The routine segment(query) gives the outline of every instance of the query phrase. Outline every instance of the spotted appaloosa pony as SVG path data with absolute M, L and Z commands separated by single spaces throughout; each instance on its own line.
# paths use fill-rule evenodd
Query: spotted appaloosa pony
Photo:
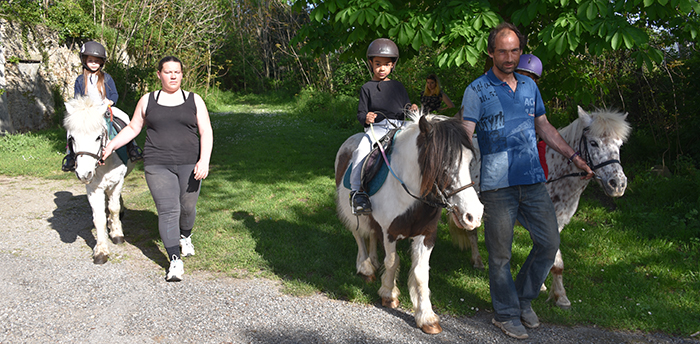
M 596 111 L 588 114 L 579 106 L 578 111 L 579 118 L 559 131 L 562 136 L 573 149 L 577 150 L 595 172 L 595 179 L 609 197 L 619 197 L 623 195 L 627 185 L 627 180 L 620 163 L 620 148 L 627 139 L 631 131 L 631 127 L 626 121 L 627 114 L 606 110 Z M 580 197 L 590 180 L 580 180 L 579 171 L 573 164 L 569 164 L 567 158 L 547 146 L 546 159 L 549 171 L 549 177 L 546 186 L 555 207 L 559 232 L 568 224 L 577 208 Z M 558 251 L 552 269 L 552 283 L 549 298 L 554 300 L 559 307 L 568 309 L 571 305 L 563 284 L 563 273 L 564 265 L 560 251 Z M 450 231 L 453 241 L 463 249 L 470 246 L 472 263 L 475 268 L 483 269 L 484 265 L 477 246 L 477 231 L 465 231 L 457 228 L 450 222 Z M 478 186 L 480 163 L 480 157 L 478 153 L 472 168 L 472 175 Z M 542 290 L 547 290 L 543 284 Z
M 337 208 L 339 218 L 352 233 L 358 245 L 357 272 L 368 280 L 373 280 L 375 271 L 379 267 L 376 248 L 377 239 L 381 239 L 386 255 L 384 261 L 385 270 L 381 278 L 382 285 L 378 292 L 385 307 L 398 308 L 399 291 L 396 285 L 396 276 L 399 263 L 396 247 L 398 239 L 412 238 L 412 263 L 408 283 L 417 326 L 427 333 L 438 333 L 442 331 L 438 317 L 432 310 L 429 287 L 429 259 L 437 238 L 437 225 L 444 207 L 450 211 L 452 220 L 460 227 L 470 231 L 480 225 L 483 208 L 473 187 L 469 167 L 474 155 L 470 141 L 460 121 L 442 116 L 421 116 L 416 113 L 410 113 L 411 122 L 395 135 L 390 164 L 395 176 L 389 175 L 383 186 L 370 197 L 374 210 L 369 216 L 356 216 L 352 214 L 349 199 L 349 190 L 343 184 L 343 177 L 349 165 L 353 153 L 364 133 L 356 134 L 347 139 L 339 149 L 335 162 L 335 175 L 337 191 Z M 368 256 L 366 242 L 369 241 L 370 252 Z
M 70 101 L 66 103 L 67 114 L 64 120 L 64 127 L 68 130 L 69 144 L 73 145 L 73 150 L 76 154 L 76 162 L 75 173 L 78 179 L 86 185 L 87 197 L 92 209 L 93 222 L 96 230 L 97 237 L 96 244 L 93 250 L 93 260 L 95 264 L 103 264 L 108 260 L 109 252 L 107 240 L 107 220 L 106 207 L 109 212 L 109 235 L 114 243 L 124 243 L 124 236 L 120 219 L 121 201 L 121 195 L 125 176 L 134 168 L 134 163 L 129 160 L 125 165 L 117 154 L 113 154 L 101 165 L 102 150 L 109 140 L 108 131 L 108 124 L 109 118 L 104 117 L 108 110 L 107 105 L 94 103 L 89 97 L 81 97 Z

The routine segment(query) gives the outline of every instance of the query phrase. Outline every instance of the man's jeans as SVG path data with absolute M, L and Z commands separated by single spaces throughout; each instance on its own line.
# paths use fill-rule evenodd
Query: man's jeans
M 543 183 L 539 184 L 516 186 L 481 193 L 481 200 L 484 206 L 485 241 L 489 255 L 490 292 L 496 320 L 501 321 L 515 320 L 515 324 L 520 323 L 521 309 L 528 309 L 532 300 L 538 296 L 540 289 L 552 266 L 559 247 L 560 240 L 555 212 L 552 202 Z M 513 229 L 516 218 L 529 232 L 534 246 L 513 282 L 510 263 L 513 238 Z

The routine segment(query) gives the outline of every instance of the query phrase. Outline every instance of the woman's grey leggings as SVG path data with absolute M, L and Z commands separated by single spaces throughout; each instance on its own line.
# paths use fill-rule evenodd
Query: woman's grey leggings
M 156 206 L 158 214 L 159 232 L 165 248 L 179 246 L 180 230 L 191 230 L 194 225 L 196 213 L 196 205 L 200 191 L 201 181 L 194 179 L 194 163 L 185 165 L 148 165 L 144 167 L 146 181 Z

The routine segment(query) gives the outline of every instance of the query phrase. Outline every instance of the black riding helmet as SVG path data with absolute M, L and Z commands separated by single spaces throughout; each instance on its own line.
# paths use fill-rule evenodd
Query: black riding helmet
M 368 60 L 374 57 L 387 57 L 392 58 L 393 62 L 396 63 L 399 57 L 399 50 L 396 44 L 392 40 L 385 38 L 380 38 L 371 42 L 367 50 L 366 56 Z
M 103 59 L 103 65 L 107 58 L 106 53 L 104 46 L 97 42 L 93 41 L 88 41 L 81 46 L 80 52 L 80 56 L 83 68 L 91 72 L 96 72 L 87 67 L 86 61 L 87 56 L 92 56 L 97 57 Z

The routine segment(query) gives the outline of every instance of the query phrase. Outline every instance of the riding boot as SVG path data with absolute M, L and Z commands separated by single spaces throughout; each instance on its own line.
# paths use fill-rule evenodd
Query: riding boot
M 351 191 L 350 196 L 350 202 L 353 215 L 369 215 L 372 211 L 371 203 L 368 194 L 363 191 Z
M 72 141 L 71 143 L 72 138 L 70 138 L 68 143 L 67 145 L 67 149 L 68 151 L 65 157 L 63 158 L 61 170 L 65 172 L 73 172 L 75 171 L 76 163 L 76 158 L 74 150 L 73 152 Z
M 135 140 L 130 141 L 126 146 L 129 157 L 132 162 L 135 162 L 143 159 L 143 152 L 141 148 L 138 145 Z

